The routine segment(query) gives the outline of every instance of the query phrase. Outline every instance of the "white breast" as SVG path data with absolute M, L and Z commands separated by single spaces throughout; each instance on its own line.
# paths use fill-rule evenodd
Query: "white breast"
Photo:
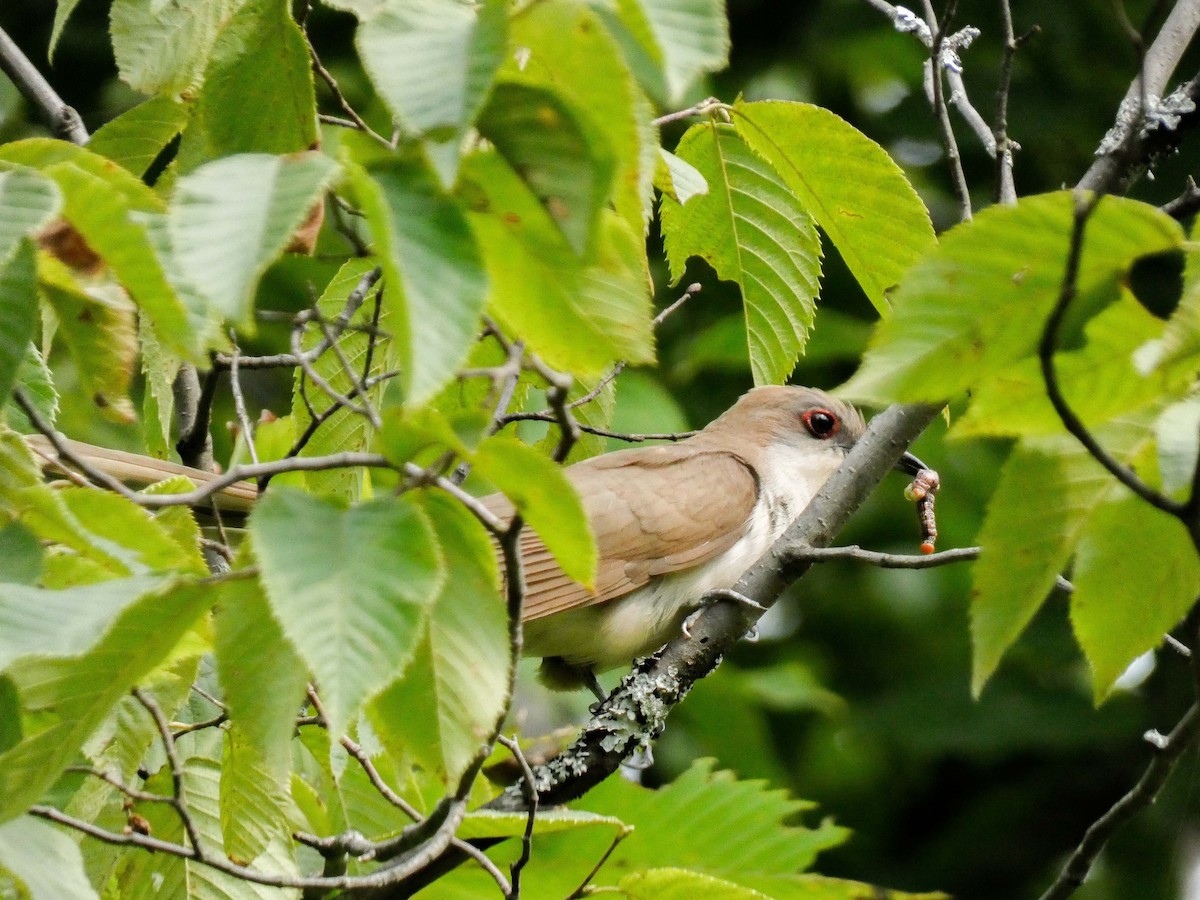
M 602 671 L 627 664 L 634 658 L 654 650 L 678 634 L 683 619 L 705 593 L 718 588 L 731 588 L 764 553 L 808 503 L 841 462 L 841 455 L 803 453 L 791 446 L 777 445 L 767 452 L 767 458 L 759 468 L 761 491 L 745 534 L 726 551 L 698 567 L 659 578 L 621 598 L 532 621 L 525 625 L 525 654 L 535 656 L 560 656 L 570 664 Z

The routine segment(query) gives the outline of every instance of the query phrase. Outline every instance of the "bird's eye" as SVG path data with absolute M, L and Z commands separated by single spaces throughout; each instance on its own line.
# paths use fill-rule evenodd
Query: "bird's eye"
M 801 416 L 803 422 L 808 431 L 815 437 L 819 439 L 829 439 L 838 432 L 840 425 L 838 418 L 828 410 L 820 408 L 806 411 Z

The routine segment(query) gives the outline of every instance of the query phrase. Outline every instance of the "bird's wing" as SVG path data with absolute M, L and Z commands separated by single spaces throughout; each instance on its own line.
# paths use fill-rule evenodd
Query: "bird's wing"
M 760 490 L 756 477 L 749 465 L 732 453 L 668 446 L 603 455 L 568 468 L 566 473 L 579 492 L 597 541 L 600 561 L 594 591 L 573 580 L 562 571 L 539 536 L 526 526 L 520 541 L 526 588 L 523 619 L 529 621 L 573 608 L 594 605 L 628 593 L 657 576 L 697 566 L 725 551 L 745 533 Z M 514 507 L 500 494 L 482 499 L 491 511 L 507 520 Z

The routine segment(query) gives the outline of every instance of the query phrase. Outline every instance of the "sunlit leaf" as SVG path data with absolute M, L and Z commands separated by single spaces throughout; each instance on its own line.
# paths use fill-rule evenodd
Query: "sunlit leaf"
M 167 145 L 181 132 L 188 122 L 190 110 L 182 102 L 166 96 L 157 96 L 146 100 L 107 122 L 93 134 L 88 144 L 88 149 L 115 162 L 134 175 L 142 177 Z
M 782 383 L 792 371 L 805 343 L 813 320 L 821 270 L 821 247 L 813 222 L 805 208 L 766 162 L 750 150 L 731 127 L 708 123 L 695 126 L 684 135 L 676 149 L 679 157 L 698 169 L 709 184 L 709 192 L 683 205 L 666 197 L 662 205 L 662 223 L 665 245 L 674 280 L 683 278 L 688 258 L 698 256 L 710 264 L 721 278 L 737 282 L 742 291 L 749 342 L 751 367 L 756 384 Z
M 78 843 L 66 833 L 39 819 L 24 815 L 0 826 L 0 886 L 4 883 L 6 875 L 16 879 L 17 896 L 37 900 L 60 900 L 65 897 L 74 900 L 86 900 L 99 897 L 88 881 Z
M 695 196 L 707 194 L 709 189 L 707 181 L 699 170 L 685 160 L 667 150 L 659 148 L 661 165 L 656 172 L 655 184 L 658 189 L 682 205 Z
M 286 636 L 312 670 L 328 715 L 330 732 L 340 735 L 359 706 L 404 670 L 420 640 L 425 620 L 445 576 L 442 556 L 428 519 L 418 506 L 406 499 L 388 497 L 348 509 L 291 489 L 273 490 L 257 503 L 248 526 L 271 605 Z
M 1094 693 L 1097 704 L 1105 699 L 1123 670 L 1138 656 L 1162 643 L 1163 637 L 1188 613 L 1200 588 L 1200 561 L 1185 526 L 1177 519 L 1131 496 L 1100 506 L 1089 519 L 1080 537 L 1072 579 L 1075 589 L 1071 597 L 1071 618 L 1076 636 L 1092 668 Z
M 199 81 L 218 35 L 246 0 L 207 0 L 197 3 L 163 5 L 155 0 L 115 0 L 110 13 L 112 44 L 121 78 L 134 89 L 146 94 L 180 95 L 194 88 Z
M 0 268 L 0 398 L 7 398 L 26 359 L 37 352 L 32 343 L 38 315 L 37 274 L 35 249 L 32 241 L 24 240 Z
M 897 284 L 913 263 L 934 246 L 933 230 L 924 205 L 898 166 L 881 147 L 839 117 L 825 109 L 804 103 L 767 101 L 738 104 L 734 109 L 734 122 L 744 141 L 770 164 L 833 243 L 869 299 L 883 315 L 887 313 L 886 293 Z

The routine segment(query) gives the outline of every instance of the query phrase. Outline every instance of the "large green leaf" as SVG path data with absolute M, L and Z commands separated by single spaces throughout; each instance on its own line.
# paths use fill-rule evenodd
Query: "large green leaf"
M 939 246 L 913 267 L 894 296 L 894 312 L 880 323 L 860 369 L 843 390 L 847 395 L 866 400 L 944 400 L 998 373 L 1035 350 L 1044 324 L 1060 292 L 1072 228 L 1075 198 L 1070 191 L 1025 198 L 1015 206 L 995 206 L 943 235 Z M 1183 236 L 1178 224 L 1152 206 L 1118 197 L 1105 197 L 1088 221 L 1077 283 L 1076 309 L 1081 314 L 1095 311 L 1119 296 L 1119 283 L 1137 257 L 1180 247 Z
M 368 221 L 387 280 L 384 301 L 399 357 L 408 405 L 417 405 L 429 399 L 451 379 L 476 340 L 487 295 L 487 277 L 476 241 L 462 207 L 441 188 L 432 170 L 416 154 L 382 159 L 366 173 L 358 168 L 352 169 L 351 178 Z
M 575 580 L 586 585 L 592 584 L 596 576 L 597 556 L 595 541 L 577 493 L 560 466 L 516 439 L 498 434 L 481 444 L 473 459 L 474 471 L 505 493 L 532 529 L 539 535 L 564 571 Z
M 131 600 L 82 656 L 65 658 L 25 657 L 9 665 L 8 674 L 20 695 L 25 738 L 0 756 L 0 821 L 13 817 L 38 800 L 77 753 L 81 745 L 125 693 L 158 664 L 214 600 L 212 585 L 181 585 L 170 590 L 131 596 Z
M 661 55 L 669 102 L 675 103 L 682 99 L 684 92 L 700 75 L 722 69 L 727 65 L 730 42 L 724 0 L 637 0 Z
M 0 266 L 6 265 L 17 251 L 23 238 L 36 232 L 49 223 L 62 206 L 62 198 L 54 183 L 36 172 L 23 168 L 0 170 Z
M 113 161 L 134 175 L 141 177 L 172 139 L 182 131 L 188 122 L 189 110 L 187 105 L 171 97 L 159 96 L 148 99 L 106 123 L 93 134 L 88 144 L 88 149 Z
M 686 869 L 664 867 L 639 870 L 621 878 L 617 886 L 618 895 L 634 900 L 690 900 L 697 897 L 703 897 L 707 900 L 771 900 L 771 896 L 720 878 Z
M 0 145 L 0 161 L 45 171 L 60 164 L 67 163 L 104 182 L 111 192 L 119 195 L 125 207 L 142 212 L 158 212 L 165 208 L 163 200 L 136 176 L 113 161 L 85 147 L 78 146 L 65 141 L 46 138 L 30 138 Z
M 980 692 L 1003 656 L 1040 607 L 1067 564 L 1093 511 L 1117 492 L 1119 484 L 1072 439 L 1064 436 L 1023 440 L 1005 463 L 977 540 L 984 552 L 974 566 L 970 624 L 974 651 L 972 683 L 974 692 Z M 1111 452 L 1128 461 L 1147 447 L 1152 435 L 1143 422 L 1118 422 L 1100 432 Z
M 265 763 L 256 746 L 249 740 L 240 726 L 234 726 L 225 732 L 224 753 L 221 760 L 219 802 L 221 830 L 225 852 L 233 859 L 249 862 L 269 853 L 272 847 L 287 847 L 291 845 L 290 801 L 285 788 L 287 781 L 280 771 Z
M 820 851 L 842 844 L 850 832 L 827 820 L 814 828 L 794 824 L 799 813 L 813 808 L 815 804 L 791 798 L 782 790 L 768 790 L 763 781 L 740 781 L 729 771 L 713 771 L 712 760 L 700 760 L 670 784 L 654 791 L 617 779 L 610 779 L 589 793 L 581 805 L 593 811 L 617 816 L 636 830 L 618 846 L 600 872 L 596 883 L 605 884 L 627 872 L 671 866 L 731 879 L 757 875 L 793 874 L 809 868 Z M 728 839 L 730 833 L 739 835 L 735 842 Z
M 1143 375 L 1134 366 L 1134 350 L 1162 332 L 1162 322 L 1144 308 L 1131 293 L 1123 289 L 1119 300 L 1090 320 L 1085 328 L 1086 345 L 1079 349 L 1057 355 L 1055 363 L 1058 380 L 1069 405 L 1087 426 L 1094 427 L 1118 415 L 1135 411 L 1190 382 L 1192 373 L 1168 366 Z M 1039 361 L 1028 357 L 988 379 L 973 389 L 970 406 L 954 427 L 954 436 L 995 435 L 1015 436 L 1061 434 L 1063 425 L 1047 396 Z
M 343 733 L 349 719 L 362 703 L 404 671 L 421 638 L 424 621 L 446 574 L 441 553 L 426 514 L 409 499 L 388 497 L 348 509 L 291 489 L 277 489 L 258 502 L 248 526 L 271 606 L 286 636 L 312 670 L 329 717 L 329 729 L 336 735 Z
M 1200 588 L 1200 562 L 1185 526 L 1179 520 L 1129 495 L 1101 506 L 1091 516 L 1080 537 L 1072 579 L 1075 589 L 1071 599 L 1071 618 L 1076 636 L 1091 665 L 1096 703 L 1105 700 L 1118 677 L 1137 656 L 1161 644 L 1163 638 L 1189 611 Z
M 500 82 L 478 121 L 479 130 L 522 178 L 561 230 L 576 253 L 582 256 L 591 245 L 594 231 L 609 192 L 613 166 L 611 155 L 602 137 L 589 137 L 568 106 L 551 91 L 518 83 Z
M 131 87 L 143 93 L 178 96 L 194 88 L 200 81 L 217 36 L 246 0 L 201 0 L 189 3 L 162 3 L 157 0 L 114 0 L 110 14 L 112 45 L 120 75 Z
M 422 501 L 431 519 L 450 574 L 430 612 L 427 636 L 403 677 L 373 701 L 369 711 L 372 722 L 385 741 L 407 749 L 414 761 L 442 774 L 452 784 L 479 750 L 481 738 L 489 734 L 503 708 L 510 658 L 506 609 L 501 599 L 495 554 L 486 532 L 465 508 L 444 494 L 432 493 Z
M 14 251 L 0 267 L 0 398 L 7 399 L 25 359 L 36 350 L 31 343 L 37 322 L 38 314 L 36 251 L 32 241 L 22 240 Z
M 566 102 L 582 127 L 592 154 L 599 161 L 607 160 L 614 208 L 636 233 L 643 234 L 651 209 L 653 175 L 659 141 L 652 122 L 653 110 L 637 86 L 614 39 L 602 25 L 596 12 L 580 4 L 554 0 L 528 5 L 515 16 L 512 27 L 512 44 L 529 49 L 528 57 L 513 55 L 502 70 L 502 78 L 548 90 Z
M 697 255 L 709 263 L 721 278 L 737 282 L 742 289 L 749 342 L 751 367 L 756 384 L 780 383 L 790 375 L 802 351 L 814 318 L 821 270 L 821 246 L 813 222 L 805 208 L 776 172 L 744 143 L 733 128 L 710 122 L 691 127 L 674 151 L 683 160 L 696 168 L 709 183 L 709 193 L 692 197 L 685 205 L 666 197 L 661 206 L 664 241 L 673 279 L 682 279 L 688 258 Z
M 217 157 L 246 152 L 289 153 L 312 149 L 318 140 L 312 66 L 303 34 L 291 16 L 289 6 L 276 0 L 245 0 L 241 8 L 222 31 L 213 48 L 197 110 L 198 122 L 205 135 L 210 155 Z
M 583 377 L 598 375 L 619 358 L 639 363 L 654 360 L 650 302 L 641 270 L 645 260 L 640 240 L 624 222 L 611 213 L 602 220 L 602 232 L 591 261 L 581 261 L 528 187 L 496 153 L 477 153 L 463 161 L 463 177 L 473 226 L 485 259 L 491 286 L 490 309 L 510 332 L 521 338 L 549 364 Z
M 355 37 L 363 63 L 376 88 L 403 127 L 411 134 L 427 134 L 443 140 L 462 134 L 482 106 L 496 71 L 504 58 L 508 24 L 506 4 L 500 0 L 487 0 L 473 5 L 446 0 L 402 0 L 396 3 L 374 4 L 374 10 L 359 4 L 355 10 L 364 20 Z
M 295 650 L 285 637 L 278 621 L 272 613 L 261 585 L 255 580 L 242 579 L 229 582 L 221 587 L 221 600 L 215 620 L 214 642 L 218 670 L 231 721 L 275 779 L 281 778 L 289 769 L 291 761 L 289 747 L 295 727 L 295 717 L 304 695 L 308 672 Z
M 833 113 L 810 104 L 774 101 L 738 104 L 733 111 L 737 130 L 749 146 L 769 162 L 832 241 L 869 299 L 883 315 L 887 313 L 886 293 L 897 284 L 911 265 L 934 245 L 934 235 L 926 208 L 900 169 L 882 148 Z
M 254 286 L 269 264 L 281 254 L 339 169 L 333 160 L 316 152 L 287 156 L 241 154 L 214 161 L 179 179 L 172 201 L 167 224 L 173 253 L 182 275 L 214 311 L 238 322 L 248 323 Z
M 15 879 L 16 896 L 33 900 L 88 900 L 99 896 L 88 882 L 78 844 L 66 833 L 39 819 L 25 816 L 0 825 L 0 891 L 8 895 L 4 888 L 8 878 Z

